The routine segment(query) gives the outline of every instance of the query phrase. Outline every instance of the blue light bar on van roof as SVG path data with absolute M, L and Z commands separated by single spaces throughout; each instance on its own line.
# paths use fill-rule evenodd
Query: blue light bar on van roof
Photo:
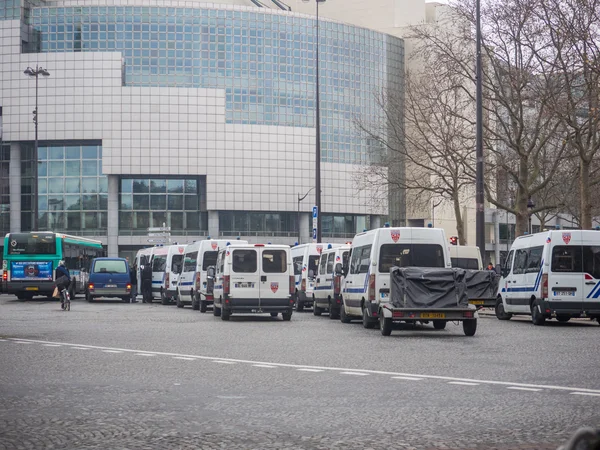
M 331 249 L 332 248 L 332 244 L 328 244 L 328 247 L 326 248 Z
M 240 240 L 241 237 L 239 236 L 238 235 L 236 239 L 239 240 Z
M 389 228 L 390 226 L 389 222 L 386 222 L 384 225 L 384 227 Z
M 433 226 L 433 225 L 431 222 L 427 224 L 427 228 L 432 228 Z
M 228 242 L 227 241 L 226 246 L 229 246 L 230 244 L 230 242 Z
M 207 239 L 210 240 L 211 238 L 211 236 L 207 236 Z
M 556 230 L 560 229 L 560 225 L 558 224 L 556 224 L 555 227 L 555 229 L 558 229 Z

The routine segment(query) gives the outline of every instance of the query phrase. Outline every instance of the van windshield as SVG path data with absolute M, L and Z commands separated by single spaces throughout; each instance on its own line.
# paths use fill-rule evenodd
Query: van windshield
M 477 259 L 475 258 L 451 258 L 452 266 L 452 267 L 457 268 L 476 270 L 479 270 L 479 264 Z
M 103 273 L 120 274 L 124 274 L 128 273 L 127 265 L 125 261 L 119 260 L 97 260 L 94 265 L 93 273 Z
M 588 273 L 596 279 L 600 279 L 600 246 L 555 246 L 552 250 L 552 254 L 551 271 L 561 273 Z
M 173 256 L 172 261 L 171 270 L 173 273 L 180 274 L 182 270 L 182 267 L 184 255 L 179 255 L 179 254 Z
M 191 272 L 195 271 L 196 267 L 196 264 L 197 252 L 190 252 L 185 255 L 184 266 L 183 272 Z
M 238 273 L 255 273 L 257 270 L 257 254 L 255 250 L 250 250 L 240 249 L 232 251 L 232 268 L 233 272 Z
M 206 271 L 209 266 L 215 266 L 217 261 L 218 251 L 208 251 L 204 253 L 202 265 L 202 271 Z
M 302 272 L 302 263 L 303 257 L 301 256 L 297 256 L 299 257 L 294 257 L 293 260 L 294 274 L 296 275 L 300 275 Z
M 435 244 L 383 244 L 380 249 L 379 260 L 379 273 L 389 273 L 392 266 L 405 267 L 437 267 L 441 268 L 445 267 L 444 254 L 442 246 Z

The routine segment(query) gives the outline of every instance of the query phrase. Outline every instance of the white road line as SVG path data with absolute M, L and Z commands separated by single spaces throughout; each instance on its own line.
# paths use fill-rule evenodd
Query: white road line
M 60 347 L 63 345 L 55 344 L 43 344 L 43 346 L 50 347 Z
M 354 371 L 359 370 L 363 373 L 368 374 L 394 376 L 402 376 L 436 380 L 474 383 L 491 385 L 527 387 L 554 390 L 596 394 L 600 395 L 600 389 L 594 389 L 552 385 L 539 385 L 535 384 L 493 380 L 485 380 L 446 376 L 396 372 L 366 369 L 346 368 L 300 364 L 281 363 L 217 357 L 152 351 L 146 351 L 137 349 L 115 348 L 63 342 L 56 342 L 28 339 L 22 339 L 21 341 L 44 344 L 68 345 L 86 347 L 93 349 L 108 350 L 133 353 L 146 353 L 164 356 L 179 356 L 192 357 L 196 359 L 212 361 L 228 361 L 233 363 L 270 365 L 276 367 L 321 369 L 327 371 Z M 18 341 L 18 339 L 10 338 L 11 341 Z
M 74 346 L 69 348 L 72 348 L 70 349 L 86 350 L 90 350 L 89 348 L 85 347 L 80 347 Z
M 157 355 L 150 353 L 136 353 L 133 355 L 138 356 L 143 356 L 152 357 Z
M 514 386 L 510 386 L 506 388 L 508 389 L 515 390 L 527 391 L 536 392 L 542 391 L 542 389 L 532 388 L 520 387 Z
M 296 370 L 299 370 L 297 371 L 312 372 L 316 373 L 319 372 L 323 372 L 324 370 L 319 369 L 301 368 Z
M 232 365 L 237 363 L 230 361 L 225 361 L 217 360 L 212 362 L 222 364 L 227 364 Z
M 32 344 L 32 342 L 27 341 L 23 341 L 18 340 L 14 341 L 13 342 L 21 344 Z
M 253 367 L 266 368 L 277 368 L 273 365 L 263 364 L 253 364 Z
M 592 396 L 595 396 L 600 397 L 600 393 L 596 393 L 580 392 L 572 392 L 569 394 L 574 395 Z
M 450 384 L 457 385 L 470 386 L 477 386 L 480 384 L 478 383 L 470 382 L 452 381 L 447 383 Z
M 123 353 L 123 351 L 117 350 L 102 350 L 103 352 L 108 353 Z
M 366 373 L 356 372 L 347 371 L 343 371 L 345 372 L 340 372 L 341 374 L 348 375 L 362 376 L 366 376 L 370 374 Z
M 195 360 L 195 358 L 189 357 L 184 357 L 176 356 L 174 357 L 173 358 L 173 359 L 184 360 L 190 361 Z
M 402 376 L 398 376 L 396 377 L 392 377 L 392 379 L 402 380 L 415 381 L 419 381 L 423 380 L 423 378 L 411 377 Z

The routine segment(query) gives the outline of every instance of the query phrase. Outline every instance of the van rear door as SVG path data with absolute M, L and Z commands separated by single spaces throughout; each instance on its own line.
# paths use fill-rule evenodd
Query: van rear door
M 260 306 L 266 308 L 287 306 L 288 302 L 290 287 L 290 278 L 288 262 L 288 254 L 286 250 L 281 248 L 268 248 L 262 247 L 260 253 L 261 266 L 260 269 Z
M 235 248 L 231 250 L 231 267 L 229 284 L 230 288 L 230 300 L 234 309 L 237 307 L 254 308 L 259 307 L 260 303 L 260 297 L 259 293 L 260 285 L 260 274 L 258 264 L 258 260 L 259 246 L 252 248 Z
M 588 285 L 584 284 L 583 256 L 581 234 L 576 232 L 553 233 L 551 253 L 551 262 L 548 289 L 548 298 L 557 314 L 560 314 L 561 310 L 573 312 L 582 311 L 582 303 L 586 295 L 590 293 L 597 283 Z M 587 280 L 592 282 L 595 280 Z

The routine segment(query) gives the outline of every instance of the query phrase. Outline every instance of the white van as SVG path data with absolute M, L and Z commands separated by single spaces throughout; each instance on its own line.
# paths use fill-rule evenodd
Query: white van
M 295 299 L 297 312 L 303 311 L 305 306 L 311 306 L 313 302 L 313 293 L 315 278 L 318 268 L 319 259 L 322 251 L 330 246 L 334 247 L 338 247 L 342 244 L 314 243 L 295 245 L 291 250 L 295 280 Z
M 161 294 L 165 288 L 165 272 L 167 261 L 167 256 L 169 252 L 169 246 L 158 246 L 154 247 L 151 261 L 152 271 L 152 300 L 161 299 Z
M 479 247 L 475 246 L 449 245 L 452 267 L 473 270 L 483 270 L 483 264 Z
M 290 253 L 290 247 L 286 245 L 242 244 L 235 243 L 219 251 L 214 284 L 214 303 L 213 312 L 214 316 L 221 316 L 222 320 L 229 320 L 232 313 L 270 313 L 273 318 L 281 313 L 284 321 L 289 321 L 292 315 L 294 300 L 292 295 L 294 291 L 294 278 Z
M 344 277 L 342 283 L 342 302 L 340 312 L 340 318 L 343 323 L 348 323 L 353 319 L 363 319 L 363 324 L 367 327 L 376 326 L 378 318 L 378 305 L 380 301 L 388 301 L 390 290 L 390 269 L 395 266 L 402 267 L 425 267 L 452 268 L 449 252 L 449 243 L 443 229 L 407 227 L 396 228 L 384 227 L 357 234 L 352 242 L 349 264 L 344 267 Z
M 313 314 L 317 316 L 321 315 L 324 310 L 328 310 L 330 319 L 339 319 L 341 299 L 341 273 L 335 274 L 335 267 L 339 264 L 342 266 L 347 265 L 351 246 L 349 245 L 342 245 L 341 247 L 323 249 L 319 262 L 313 294 L 314 299 Z
M 136 254 L 136 260 L 137 274 L 136 272 L 137 282 L 136 297 L 142 297 L 142 278 L 141 274 L 144 266 L 151 263 L 152 258 L 155 246 L 138 250 Z
M 588 230 L 555 230 L 517 237 L 512 246 L 502 271 L 502 277 L 499 282 L 496 306 L 496 317 L 501 320 L 509 320 L 513 314 L 531 315 L 534 325 L 543 325 L 546 319 L 555 318 L 561 322 L 566 322 L 573 317 L 587 317 L 600 320 L 600 232 Z
M 170 304 L 177 300 L 176 299 L 178 280 L 183 267 L 183 262 L 186 246 L 187 245 L 172 245 L 168 246 L 168 251 L 166 261 L 164 282 L 161 286 L 160 298 L 163 305 Z
M 225 240 L 221 240 L 207 239 L 208 240 L 197 241 L 187 246 L 185 252 L 183 271 L 180 276 L 177 291 L 177 306 L 182 307 L 186 304 L 191 304 L 194 310 L 200 309 L 201 312 L 206 312 L 207 306 L 212 304 L 213 300 L 212 292 L 207 292 L 207 269 L 211 266 L 216 266 L 216 263 L 219 250 L 225 248 L 229 241 Z M 247 241 L 237 240 L 234 243 L 247 243 Z

